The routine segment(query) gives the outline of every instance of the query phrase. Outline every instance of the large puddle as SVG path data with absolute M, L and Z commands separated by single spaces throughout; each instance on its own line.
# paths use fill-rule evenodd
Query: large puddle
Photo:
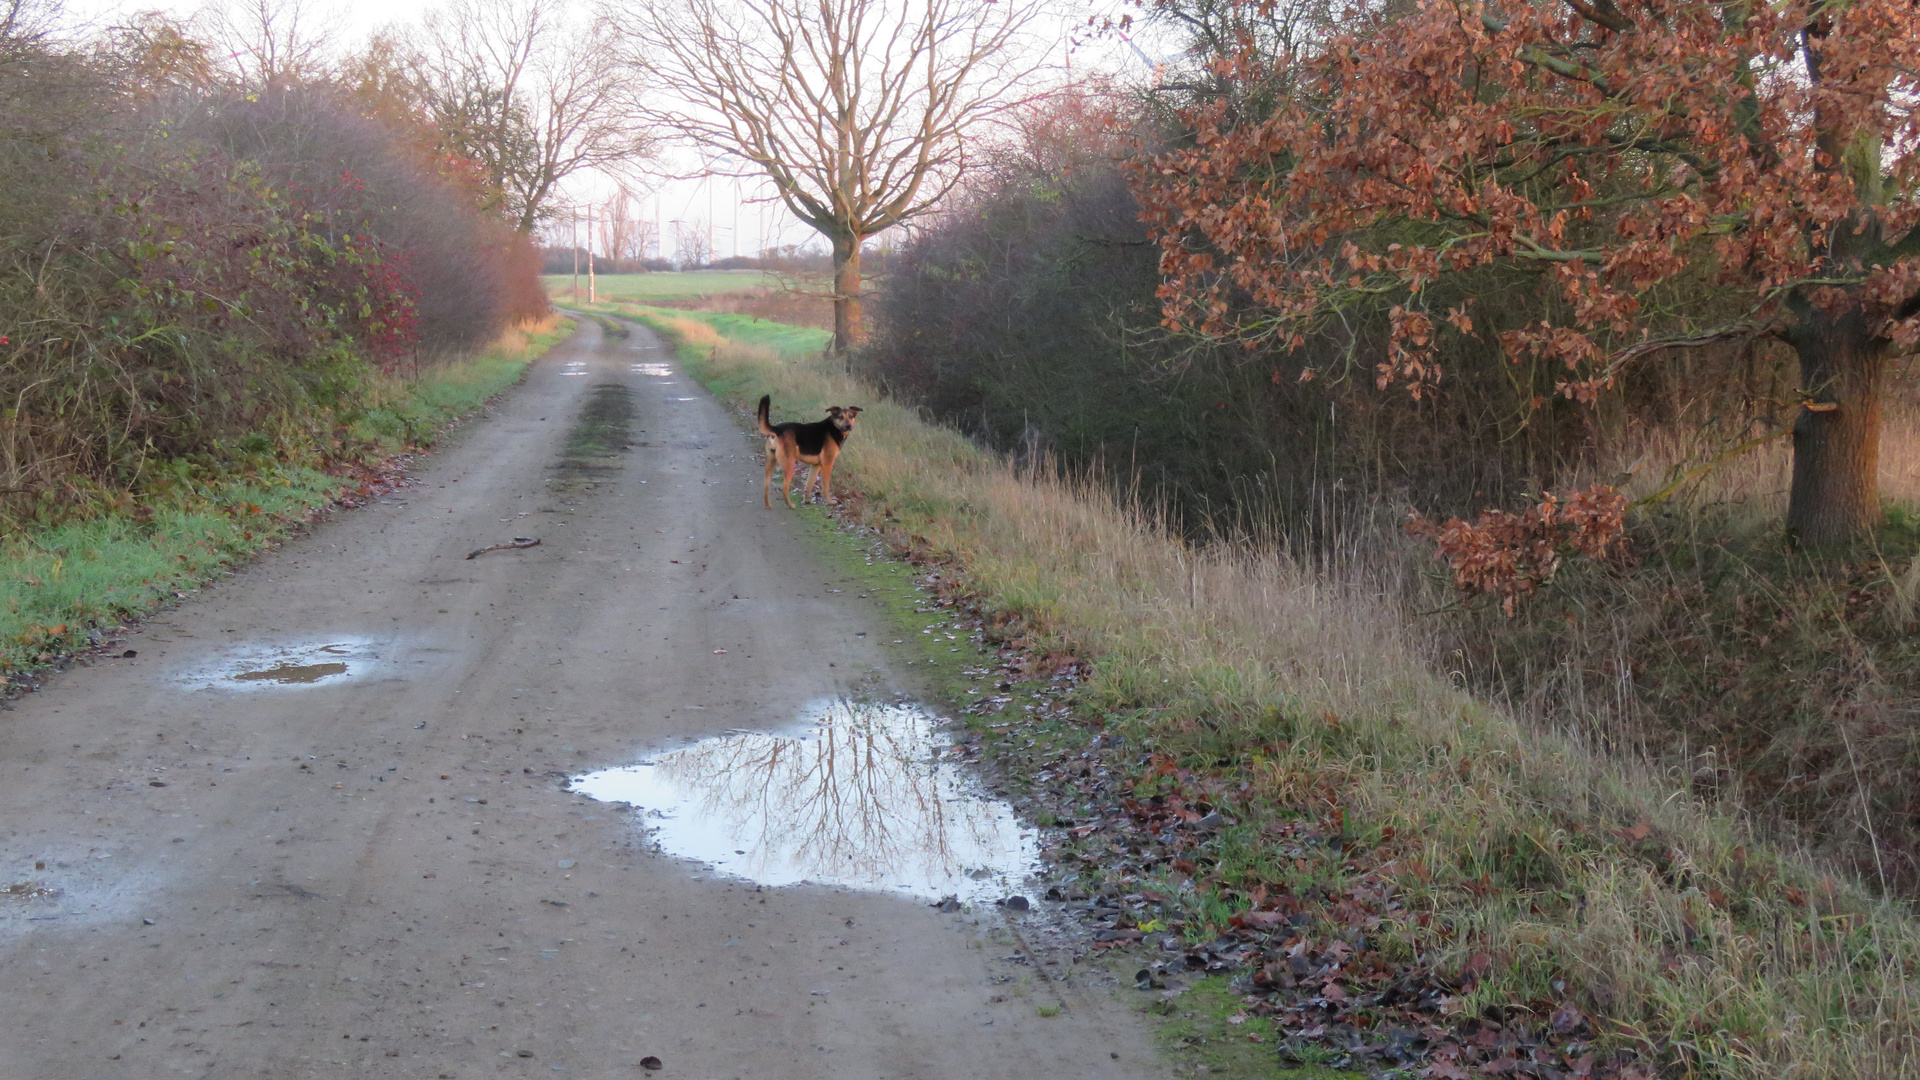
M 572 780 L 573 789 L 598 800 L 628 803 L 645 812 L 642 821 L 665 852 L 709 864 L 719 872 L 767 885 L 815 883 L 894 892 L 927 898 L 997 899 L 1016 892 L 1038 866 L 1037 836 L 1019 824 L 1009 804 L 986 797 L 944 753 L 949 745 L 930 714 L 915 706 L 824 701 L 803 710 L 801 726 L 785 731 L 731 733 L 665 752 L 637 765 L 591 773 Z
M 271 646 L 251 646 L 234 649 L 213 662 L 183 675 L 183 682 L 198 688 L 255 689 L 307 686 L 348 681 L 366 675 L 380 658 L 376 644 L 368 639 L 349 637 L 330 641 Z

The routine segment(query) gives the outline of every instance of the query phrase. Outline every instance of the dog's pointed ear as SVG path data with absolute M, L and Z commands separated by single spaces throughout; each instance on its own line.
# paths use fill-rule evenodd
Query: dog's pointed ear
M 850 419 L 858 416 L 863 410 L 857 406 L 850 406 L 843 410 L 845 415 Z
M 839 417 L 844 411 L 842 407 L 838 406 L 829 406 L 826 411 L 830 417 Z

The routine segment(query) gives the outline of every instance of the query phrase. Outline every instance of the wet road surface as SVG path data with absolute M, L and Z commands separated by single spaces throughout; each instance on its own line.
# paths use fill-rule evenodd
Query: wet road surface
M 139 655 L 62 674 L 0 716 L 0 1077 L 243 1077 L 1134 1078 L 1164 1073 L 1123 1001 L 1057 971 L 1016 941 L 1000 913 L 944 915 L 920 899 L 815 885 L 767 888 L 658 853 L 642 831 L 645 813 L 568 790 L 568 779 L 739 730 L 770 731 L 802 721 L 812 703 L 902 697 L 880 643 L 880 615 L 830 577 L 786 510 L 762 510 L 758 450 L 644 328 L 614 340 L 590 325 L 536 366 L 523 386 L 424 466 L 416 485 L 324 525 L 140 629 L 126 644 Z M 539 537 L 540 546 L 467 554 L 520 536 Z

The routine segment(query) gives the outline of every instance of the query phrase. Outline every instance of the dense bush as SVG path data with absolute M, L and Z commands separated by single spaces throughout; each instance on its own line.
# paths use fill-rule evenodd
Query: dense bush
M 1758 345 L 1693 354 L 1687 369 L 1655 368 L 1629 373 L 1621 394 L 1589 406 L 1554 397 L 1558 365 L 1536 360 L 1513 364 L 1495 346 L 1451 341 L 1439 387 L 1417 399 L 1376 389 L 1371 359 L 1384 348 L 1389 311 L 1357 309 L 1340 333 L 1317 336 L 1298 350 L 1242 348 L 1169 333 L 1161 325 L 1159 254 L 1139 216 L 1129 174 L 1144 145 L 1167 144 L 1184 136 L 1154 111 L 1084 88 L 1049 97 L 1023 115 L 1018 138 L 995 155 L 941 213 L 900 249 L 872 304 L 876 333 L 861 362 L 887 385 L 996 448 L 1048 452 L 1075 466 L 1095 465 L 1181 510 L 1190 522 L 1276 509 L 1296 522 L 1323 519 L 1333 490 L 1391 494 L 1426 511 L 1466 512 L 1556 485 L 1647 425 L 1719 423 L 1737 435 L 1757 403 L 1789 392 L 1785 352 Z M 1519 283 L 1490 273 L 1449 287 L 1490 327 L 1536 319 L 1540 305 Z
M 1244 425 L 1250 397 L 1261 398 L 1260 378 L 1203 351 L 1184 353 L 1157 332 L 1157 261 L 1119 163 L 1125 142 L 1099 112 L 1106 102 L 1094 94 L 1062 95 L 1025 114 L 1021 140 L 1001 150 L 952 201 L 897 252 L 870 305 L 875 334 L 860 359 L 886 386 L 990 444 L 1029 453 L 1047 451 L 1079 463 L 1101 460 L 1142 475 L 1148 484 L 1202 498 L 1226 493 L 1228 475 L 1268 471 L 1265 438 Z
M 412 369 L 440 352 L 470 348 L 492 337 L 511 319 L 544 311 L 532 248 L 507 226 L 478 212 L 457 163 L 433 160 L 419 131 L 371 115 L 343 86 L 288 81 L 248 89 L 223 85 L 192 59 L 204 51 L 179 34 L 156 35 L 149 27 L 85 47 L 20 32 L 0 42 L 0 165 L 9 175 L 9 197 L 0 204 L 0 486 L 0 520 L 56 517 L 123 501 L 186 469 L 217 467 L 241 455 L 324 450 L 329 421 L 354 412 L 375 373 Z
M 406 291 L 413 305 L 417 344 L 430 351 L 470 349 L 494 337 L 506 319 L 544 311 L 531 263 L 538 257 L 524 237 L 502 220 L 475 212 L 479 194 L 463 171 L 414 152 L 407 132 L 360 113 L 352 100 L 330 86 L 295 86 L 264 93 L 230 93 L 181 103 L 190 113 L 170 126 L 190 131 L 231 159 L 248 162 L 284 186 L 304 210 L 325 221 L 335 234 L 362 238 L 341 243 L 365 254 L 385 272 L 369 275 L 371 288 Z M 385 359 L 395 345 L 375 335 L 368 342 Z

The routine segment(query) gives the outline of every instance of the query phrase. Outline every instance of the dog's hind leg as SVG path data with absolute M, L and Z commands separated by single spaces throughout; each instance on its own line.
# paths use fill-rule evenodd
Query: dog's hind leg
M 795 468 L 797 464 L 796 456 L 787 456 L 783 463 L 784 470 L 783 477 L 783 494 L 789 507 L 797 509 L 794 503 L 791 488 Z
M 771 509 L 770 496 L 770 490 L 771 480 L 775 470 L 777 456 L 773 447 L 769 445 L 766 456 L 765 479 L 763 485 L 763 505 L 767 508 Z

